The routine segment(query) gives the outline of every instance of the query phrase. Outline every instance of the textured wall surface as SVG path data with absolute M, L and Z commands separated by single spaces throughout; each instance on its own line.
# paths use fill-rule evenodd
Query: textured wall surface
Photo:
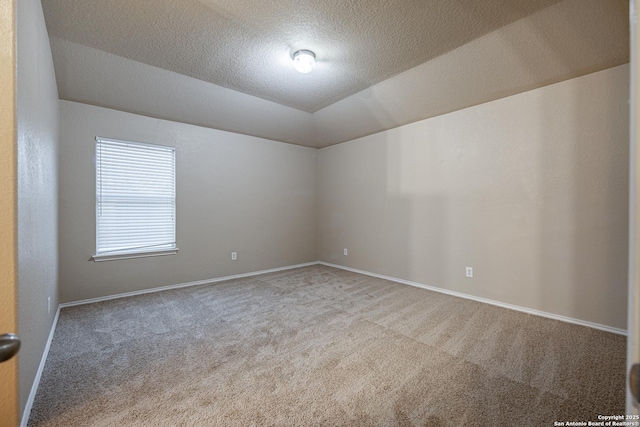
M 41 360 L 58 303 L 58 222 L 57 166 L 58 160 L 58 96 L 49 42 L 40 0 L 19 0 L 17 11 L 18 28 L 17 35 L 17 81 L 18 207 L 18 276 L 19 324 L 22 347 L 20 354 L 20 400 L 22 410 L 25 405 Z M 51 313 L 47 309 L 47 300 L 51 297 Z
M 317 150 L 303 147 L 189 125 L 145 117 L 67 101 L 60 101 L 61 122 L 60 189 L 60 282 L 61 301 L 66 302 L 273 268 L 317 260 L 316 221 L 317 203 Z M 101 262 L 89 260 L 95 252 L 95 136 L 175 146 L 177 167 L 177 243 L 180 250 L 177 255 Z M 231 251 L 237 251 L 238 260 L 231 261 Z
M 319 150 L 319 259 L 325 261 L 626 330 L 628 211 L 628 120 L 629 67 L 624 65 Z M 475 278 L 465 278 L 465 266 L 474 267 Z M 348 257 L 342 256 L 343 248 L 349 248 Z

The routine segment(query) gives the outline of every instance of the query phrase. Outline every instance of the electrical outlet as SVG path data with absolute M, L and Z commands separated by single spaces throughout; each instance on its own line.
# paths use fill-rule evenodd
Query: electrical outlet
M 471 278 L 473 278 L 473 268 L 471 267 L 466 267 L 466 277 Z
M 346 248 L 344 248 L 343 252 L 344 256 L 347 256 L 348 254 L 348 249 Z
M 47 300 L 47 305 L 48 313 L 50 313 L 51 309 L 51 299 L 49 296 Z
M 232 252 L 231 255 L 231 260 L 233 261 L 237 260 L 237 254 L 236 252 Z

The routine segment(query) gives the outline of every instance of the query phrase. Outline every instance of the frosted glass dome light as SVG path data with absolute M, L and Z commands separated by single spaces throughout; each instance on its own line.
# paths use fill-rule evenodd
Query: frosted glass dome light
M 298 72 L 303 73 L 308 73 L 312 71 L 315 66 L 315 55 L 312 51 L 306 50 L 297 50 L 293 55 L 293 61 L 294 67 Z

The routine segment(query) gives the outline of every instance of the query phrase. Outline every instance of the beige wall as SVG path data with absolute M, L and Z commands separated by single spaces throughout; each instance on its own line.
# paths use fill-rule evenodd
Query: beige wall
M 24 409 L 43 354 L 58 304 L 57 175 L 58 147 L 58 96 L 48 37 L 40 0 L 19 0 L 17 4 L 17 138 L 18 211 L 18 310 L 19 328 L 22 345 L 19 362 L 20 388 L 20 409 Z M 51 313 L 47 309 L 47 297 L 51 297 Z
M 285 266 L 317 260 L 316 222 L 317 202 L 317 150 L 248 136 L 146 117 L 68 101 L 60 101 L 61 128 L 60 179 L 60 279 L 61 301 L 66 302 Z M 178 255 L 102 262 L 94 262 L 89 259 L 95 252 L 95 136 L 176 146 L 177 168 L 177 244 L 180 249 Z M 231 251 L 238 252 L 238 261 L 231 261 Z
M 319 256 L 320 260 L 617 328 L 626 329 L 628 209 L 628 64 L 617 67 L 319 150 Z M 465 266 L 473 266 L 475 278 L 465 278 Z M 348 248 L 349 256 L 342 256 L 343 248 Z

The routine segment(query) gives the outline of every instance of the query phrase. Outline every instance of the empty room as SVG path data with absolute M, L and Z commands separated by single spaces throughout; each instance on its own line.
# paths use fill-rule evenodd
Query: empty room
M 640 173 L 636 172 L 637 114 L 635 0 L 268 0 L 2 0 L 0 7 L 0 219 L 0 383 L 0 426 L 509 426 L 640 425 L 637 401 L 640 395 L 640 263 L 640 216 L 635 209 Z

